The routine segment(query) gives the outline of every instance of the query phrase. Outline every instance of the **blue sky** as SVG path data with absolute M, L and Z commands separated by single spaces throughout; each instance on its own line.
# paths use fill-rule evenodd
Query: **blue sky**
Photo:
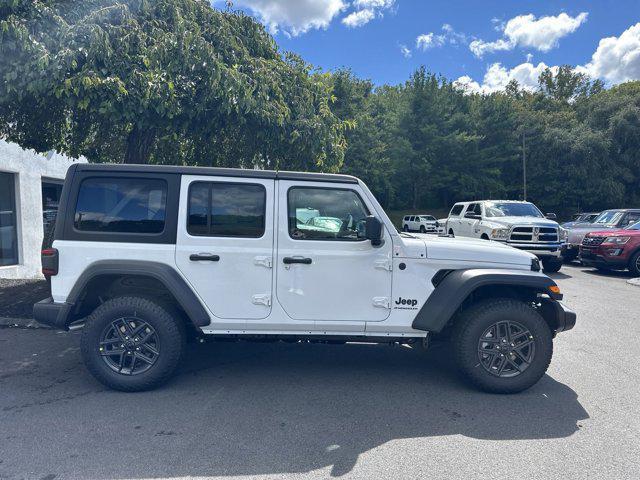
M 267 25 L 282 49 L 298 53 L 306 60 L 323 69 L 350 68 L 360 77 L 369 78 L 377 85 L 403 83 L 420 64 L 453 80 L 458 79 L 470 89 L 490 91 L 502 88 L 509 79 L 514 78 L 532 89 L 541 68 L 568 64 L 578 66 L 579 70 L 604 80 L 610 85 L 631 79 L 640 79 L 640 0 L 558 1 L 455 0 L 450 1 L 384 0 L 236 0 L 233 5 L 250 13 Z M 221 7 L 221 1 L 214 1 L 214 6 Z

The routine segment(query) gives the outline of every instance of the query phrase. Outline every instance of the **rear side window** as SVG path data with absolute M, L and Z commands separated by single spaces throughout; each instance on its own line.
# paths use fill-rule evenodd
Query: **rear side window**
M 263 237 L 265 230 L 266 198 L 266 191 L 263 185 L 239 183 L 207 182 L 193 182 L 189 190 L 188 217 L 187 230 L 189 234 L 199 236 L 220 236 L 254 238 Z
M 450 213 L 450 216 L 459 216 L 463 209 L 464 205 L 454 205 Z
M 76 230 L 87 232 L 104 232 L 157 234 L 163 232 L 165 225 L 167 183 L 162 179 L 94 177 L 83 180 L 79 189 L 74 218 L 74 226 Z

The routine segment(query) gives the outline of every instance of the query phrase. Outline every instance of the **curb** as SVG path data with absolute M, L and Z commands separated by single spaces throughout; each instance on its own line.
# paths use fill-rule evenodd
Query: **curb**
M 51 329 L 48 327 L 40 324 L 32 318 L 22 318 L 0 317 L 0 328 L 9 328 L 32 329 Z
M 636 278 L 634 278 L 627 280 L 627 283 L 632 285 L 639 286 L 640 286 L 640 277 Z

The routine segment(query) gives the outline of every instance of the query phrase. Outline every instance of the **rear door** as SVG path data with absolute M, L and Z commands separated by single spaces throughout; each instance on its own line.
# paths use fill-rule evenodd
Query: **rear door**
M 364 236 L 364 219 L 373 212 L 373 207 L 367 204 L 357 185 L 349 184 L 330 184 L 315 182 L 296 183 L 291 181 L 278 180 L 278 246 L 276 266 L 277 270 L 277 299 L 288 316 L 295 320 L 310 320 L 328 322 L 360 322 L 360 329 L 364 328 L 364 321 L 383 321 L 389 316 L 392 277 L 391 266 L 392 243 L 389 234 L 385 231 L 385 242 L 380 246 L 375 247 Z M 315 218 L 306 218 L 311 211 Z
M 265 319 L 271 312 L 272 278 L 274 187 L 275 181 L 268 179 L 203 176 L 186 176 L 182 177 L 176 257 L 177 266 L 213 315 L 221 319 Z

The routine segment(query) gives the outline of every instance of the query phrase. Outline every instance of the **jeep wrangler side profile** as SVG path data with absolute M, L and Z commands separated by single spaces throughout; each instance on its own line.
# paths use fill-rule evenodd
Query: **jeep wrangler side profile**
M 82 328 L 81 351 L 85 364 L 97 380 L 114 389 L 130 391 L 148 390 L 165 382 L 175 370 L 191 336 L 238 340 L 267 339 L 306 342 L 376 342 L 427 345 L 432 338 L 450 341 L 459 369 L 469 381 L 485 391 L 508 393 L 524 390 L 539 380 L 551 361 L 554 334 L 574 327 L 576 315 L 559 301 L 562 296 L 556 283 L 542 273 L 535 255 L 492 242 L 444 237 L 419 238 L 397 231 L 366 185 L 354 177 L 341 175 L 190 167 L 75 164 L 67 172 L 51 248 L 42 251 L 43 273 L 50 279 L 51 297 L 34 305 L 35 319 L 63 330 Z

